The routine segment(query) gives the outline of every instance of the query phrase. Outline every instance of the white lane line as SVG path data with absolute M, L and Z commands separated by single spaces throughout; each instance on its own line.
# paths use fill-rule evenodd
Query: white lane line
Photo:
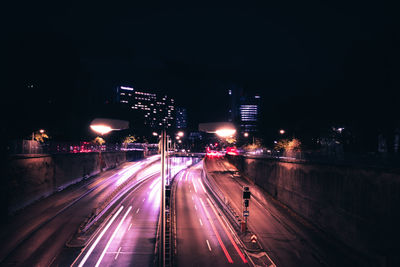
M 192 199 L 194 202 L 194 198 L 192 194 Z
M 194 204 L 195 210 L 197 210 L 197 206 L 195 205 Z
M 101 255 L 96 264 L 95 267 L 98 267 L 100 264 L 105 254 L 112 242 L 119 229 L 130 211 L 132 208 L 132 206 L 130 206 L 127 211 L 123 217 L 115 230 L 109 240 Z
M 129 226 L 128 231 L 129 231 L 132 225 L 132 222 Z
M 207 246 L 208 244 L 209 251 L 211 251 L 212 250 L 208 240 L 206 240 Z
M 139 212 L 140 208 L 138 208 L 136 212 L 136 214 Z
M 96 240 L 90 248 L 89 250 L 78 266 L 81 267 L 83 266 L 94 249 L 102 237 L 108 229 L 115 219 L 119 214 L 122 211 L 123 207 L 122 205 L 119 210 L 117 212 L 112 218 L 105 228 L 103 230 Z
M 198 180 L 205 194 L 206 193 L 207 193 L 205 188 L 201 180 Z
M 119 247 L 118 252 L 117 252 L 115 257 L 114 260 L 116 260 L 120 252 L 121 248 L 122 247 Z
M 197 188 L 194 181 L 192 181 L 193 183 L 194 188 L 196 193 L 197 193 Z
M 199 218 L 199 220 L 202 227 L 203 225 L 202 220 Z

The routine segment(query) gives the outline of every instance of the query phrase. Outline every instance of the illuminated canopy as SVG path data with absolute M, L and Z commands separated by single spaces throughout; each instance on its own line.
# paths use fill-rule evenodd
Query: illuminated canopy
M 236 130 L 234 124 L 230 122 L 215 122 L 213 123 L 200 123 L 199 126 L 199 131 L 201 131 L 209 133 L 216 133 L 218 136 L 223 137 L 228 137 L 233 136 L 236 132 Z
M 100 118 L 96 118 L 91 122 L 90 127 L 91 129 L 97 133 L 102 134 L 106 134 L 114 130 L 119 130 L 128 129 L 129 127 L 129 122 L 127 121 L 112 119 Z

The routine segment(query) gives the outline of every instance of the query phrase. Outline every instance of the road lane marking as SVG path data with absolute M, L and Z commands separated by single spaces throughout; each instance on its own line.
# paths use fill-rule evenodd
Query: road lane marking
M 132 222 L 129 226 L 128 231 L 129 231 L 132 225 Z
M 136 214 L 139 212 L 140 208 L 138 208 L 136 212 Z
M 206 193 L 207 193 L 205 188 L 201 180 L 199 178 L 199 182 L 205 194 Z
M 222 221 L 220 217 L 209 199 L 208 197 L 207 200 L 212 209 L 216 216 L 219 222 L 223 228 L 230 241 L 241 258 L 244 263 L 247 263 L 247 261 L 244 256 L 242 252 L 239 249 L 236 243 L 233 239 L 231 235 L 226 228 L 226 227 Z
M 96 240 L 90 248 L 88 252 L 86 254 L 83 259 L 78 266 L 81 267 L 83 266 L 94 249 L 102 237 L 108 229 L 115 219 L 117 217 L 124 207 L 122 205 L 119 210 L 117 212 L 112 218 L 105 228 L 103 230 Z
M 197 192 L 197 188 L 194 181 L 192 181 L 196 194 Z
M 143 203 L 145 201 L 145 197 L 142 201 Z
M 194 202 L 194 199 L 193 194 L 191 197 Z
M 211 251 L 212 250 L 208 240 L 206 240 L 206 242 L 208 246 L 209 251 Z
M 114 259 L 115 260 L 116 260 L 120 252 L 121 248 L 120 246 L 119 248 Z
M 107 244 L 98 260 L 95 266 L 96 267 L 98 267 L 100 264 L 105 254 L 118 231 L 128 214 L 132 208 L 132 206 L 130 206 L 125 214 L 121 220 L 117 227 L 114 231 Z
M 199 220 L 202 227 L 203 225 L 202 220 L 199 218 Z
M 201 198 L 200 197 L 200 201 L 202 205 L 207 217 L 209 220 L 211 226 L 223 251 L 229 263 L 233 263 L 233 261 L 222 240 L 213 222 L 211 217 L 204 204 Z
M 195 210 L 197 210 L 197 206 L 195 205 L 194 204 Z

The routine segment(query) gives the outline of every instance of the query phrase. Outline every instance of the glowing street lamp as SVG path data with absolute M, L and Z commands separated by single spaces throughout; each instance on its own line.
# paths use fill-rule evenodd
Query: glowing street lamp
M 101 124 L 99 125 L 90 125 L 90 127 L 93 131 L 102 135 L 106 134 L 112 131 L 113 130 L 110 126 L 106 125 L 101 125 Z
M 181 131 L 177 133 L 177 136 L 182 137 L 184 136 L 184 132 Z
M 225 128 L 221 128 L 223 129 L 219 129 L 215 132 L 219 137 L 223 137 L 224 138 L 233 136 L 236 132 L 236 130 L 235 129 Z
M 282 129 L 278 132 L 282 135 L 285 133 L 285 130 Z
M 153 132 L 152 135 L 154 136 L 158 136 L 158 133 L 157 132 Z
M 244 137 L 248 137 L 249 135 L 249 133 L 245 132 L 244 135 Z

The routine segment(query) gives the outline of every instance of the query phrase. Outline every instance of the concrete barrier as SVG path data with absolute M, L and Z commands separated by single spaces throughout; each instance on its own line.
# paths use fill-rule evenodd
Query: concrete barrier
M 399 266 L 399 256 L 395 249 L 399 236 L 400 208 L 400 170 L 389 170 L 348 166 L 305 163 L 292 163 L 271 159 L 258 159 L 239 156 L 227 156 L 228 160 L 233 164 L 252 182 L 259 186 L 272 196 L 290 208 L 302 217 L 321 230 L 375 262 L 379 266 Z
M 85 178 L 98 174 L 100 172 L 99 153 L 78 153 L 74 154 L 37 155 L 33 155 L 15 156 L 8 158 L 7 166 L 3 183 L 6 187 L 7 201 L 1 204 L 7 207 L 3 209 L 11 213 L 21 209 L 39 199 L 50 195 L 80 181 Z M 102 152 L 103 169 L 107 169 L 112 168 L 126 161 L 139 159 L 143 157 L 143 151 L 130 151 L 124 152 Z

